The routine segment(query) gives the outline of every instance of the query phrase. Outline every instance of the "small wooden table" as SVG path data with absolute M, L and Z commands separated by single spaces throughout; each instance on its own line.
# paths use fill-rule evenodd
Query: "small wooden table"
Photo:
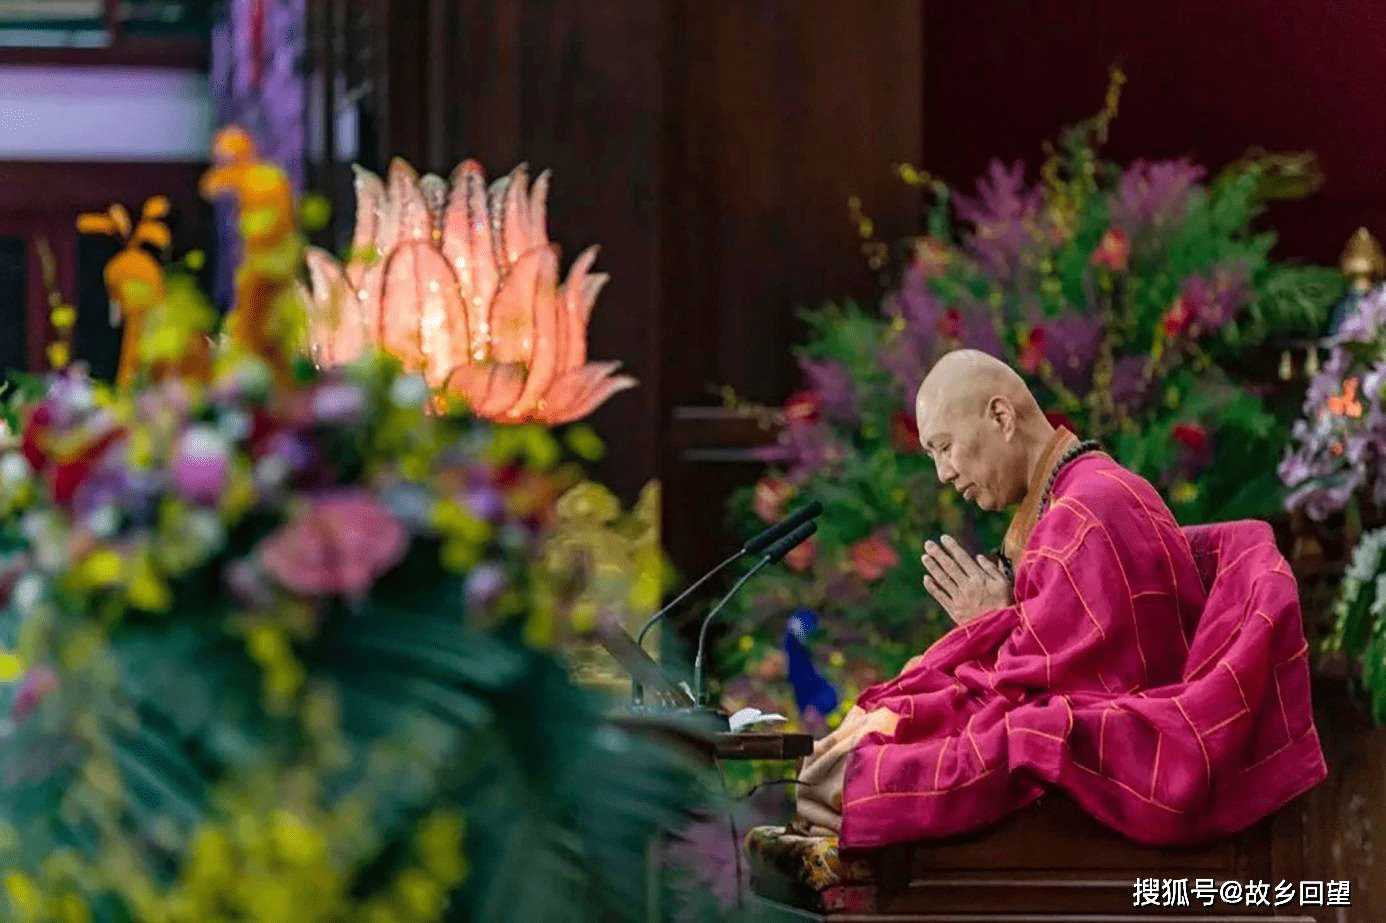
M 770 732 L 717 733 L 714 738 L 715 754 L 718 759 L 747 761 L 756 760 L 793 760 L 812 755 L 814 740 L 811 734 Z

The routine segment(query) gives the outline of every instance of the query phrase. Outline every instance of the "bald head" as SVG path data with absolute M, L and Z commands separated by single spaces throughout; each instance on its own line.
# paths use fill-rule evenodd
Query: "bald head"
M 1021 377 L 1006 363 L 984 352 L 970 349 L 962 349 L 947 353 L 938 361 L 925 378 L 916 395 L 916 414 L 922 419 L 926 412 L 933 413 L 952 405 L 982 413 L 993 398 L 1004 398 L 1020 415 L 1043 417 L 1037 402 Z
M 1029 481 L 1029 473 L 1054 431 L 1024 381 L 1009 365 L 994 357 L 976 350 L 957 350 L 942 357 L 925 378 L 916 395 L 916 416 L 922 445 L 935 461 L 941 481 L 952 484 L 968 499 L 987 509 L 1003 509 L 1022 498 Z

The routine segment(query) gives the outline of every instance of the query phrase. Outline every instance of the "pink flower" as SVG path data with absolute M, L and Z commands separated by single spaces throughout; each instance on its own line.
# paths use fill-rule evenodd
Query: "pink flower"
M 1121 272 L 1127 268 L 1130 254 L 1130 242 L 1126 232 L 1118 228 L 1111 228 L 1105 234 L 1090 256 L 1092 265 L 1105 268 L 1113 272 Z
M 790 551 L 786 556 L 784 560 L 791 569 L 802 572 L 806 570 L 812 565 L 816 552 L 816 539 L 811 537 Z
M 757 483 L 754 489 L 753 507 L 757 516 L 767 523 L 776 522 L 783 514 L 784 506 L 794 493 L 794 487 L 783 478 L 768 476 Z
M 230 449 L 224 437 L 214 428 L 199 425 L 189 427 L 179 440 L 170 468 L 170 474 L 175 490 L 191 503 L 215 503 L 222 495 L 230 476 Z
M 858 541 L 851 546 L 849 554 L 853 569 L 860 578 L 868 583 L 877 581 L 898 564 L 899 558 L 893 546 L 884 536 L 878 534 Z
M 45 697 L 59 686 L 59 678 L 55 671 L 47 665 L 40 665 L 25 673 L 11 706 L 10 717 L 12 721 L 21 721 L 31 713 Z
M 279 585 L 300 596 L 319 597 L 340 595 L 355 599 L 363 598 L 375 582 L 403 559 L 410 540 L 404 525 L 371 494 L 363 490 L 351 490 L 314 498 L 298 516 L 261 541 L 257 549 L 261 566 Z

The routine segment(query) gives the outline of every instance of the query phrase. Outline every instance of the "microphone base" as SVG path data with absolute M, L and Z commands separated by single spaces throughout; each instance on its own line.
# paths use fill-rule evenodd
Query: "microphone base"
M 647 704 L 626 704 L 617 710 L 613 716 L 621 720 L 632 720 L 654 722 L 665 722 L 709 733 L 730 733 L 729 715 L 705 706 L 684 706 L 676 707 Z

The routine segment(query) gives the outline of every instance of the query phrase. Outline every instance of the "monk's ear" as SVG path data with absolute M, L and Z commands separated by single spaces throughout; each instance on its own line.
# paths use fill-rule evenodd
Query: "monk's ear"
M 1015 431 L 1015 413 L 1013 405 L 1004 397 L 998 396 L 991 399 L 987 407 L 987 420 L 997 427 L 1004 438 L 1008 440 L 1012 437 Z

